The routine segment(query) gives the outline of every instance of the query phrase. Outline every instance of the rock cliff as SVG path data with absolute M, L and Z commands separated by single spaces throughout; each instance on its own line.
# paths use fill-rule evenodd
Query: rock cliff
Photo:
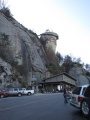
M 32 81 L 38 80 L 38 82 L 42 78 L 46 77 L 46 75 L 48 71 L 45 66 L 46 62 L 45 52 L 41 44 L 37 35 L 37 34 L 30 30 L 29 30 L 19 23 L 13 18 L 7 17 L 3 15 L 5 14 L 0 13 L 0 43 L 1 47 L 0 52 L 0 57 L 3 59 L 0 59 L 3 62 L 0 62 L 1 71 L 0 72 L 0 76 L 2 76 L 1 78 L 3 77 L 3 80 L 1 79 L 1 87 L 4 87 L 2 86 L 7 84 L 4 81 L 3 83 L 4 79 L 6 82 L 6 79 L 9 75 L 8 83 L 10 85 L 15 86 L 14 83 L 16 82 L 16 85 L 19 78 L 26 79 L 26 80 L 29 86 L 30 85 L 34 82 Z M 8 66 L 8 69 L 6 71 L 4 70 L 7 65 L 2 65 L 5 64 L 9 64 L 10 68 Z M 18 68 L 18 70 L 15 69 L 15 66 L 19 67 Z M 9 43 L 4 45 L 4 42 Z M 16 81 L 14 81 L 14 79 L 18 79 Z M 4 56 L 3 54 L 2 52 L 4 52 Z M 20 85 L 18 82 L 18 86 Z M 8 73 L 9 73 L 11 74 L 8 75 Z M 4 75 L 1 74 L 5 73 L 4 74 Z M 13 78 L 12 80 L 10 79 Z M 12 67 L 12 71 L 11 69 Z M 16 73 L 16 77 L 15 75 Z
M 48 32 L 41 34 L 41 37 L 39 38 L 36 33 L 32 32 L 34 31 L 29 30 L 19 23 L 12 17 L 7 17 L 2 13 L 0 13 L 0 88 L 13 87 L 34 87 L 38 84 L 36 83 L 40 81 L 44 78 L 50 77 L 51 73 L 50 73 L 49 69 L 53 68 L 51 63 L 51 68 L 49 65 L 49 68 L 45 66 L 47 66 L 47 55 L 49 54 L 49 57 L 50 57 L 51 53 L 46 54 L 45 49 L 52 49 L 54 52 L 55 53 L 57 38 L 58 40 L 58 35 L 55 33 Z M 77 66 L 74 66 L 69 72 L 70 75 L 77 79 L 77 85 L 81 85 L 90 83 L 90 78 L 85 75 L 86 74 L 84 70 Z M 43 43 L 47 46 L 44 47 L 42 43 Z M 50 58 L 49 59 L 51 60 L 48 61 L 55 61 Z
M 87 77 L 86 72 L 86 70 L 76 64 L 73 68 L 70 69 L 69 74 L 74 77 L 77 81 L 76 80 L 76 85 L 81 85 L 90 84 L 90 77 Z

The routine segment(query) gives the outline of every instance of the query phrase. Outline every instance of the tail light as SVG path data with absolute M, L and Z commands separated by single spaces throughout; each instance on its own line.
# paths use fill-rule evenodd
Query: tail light
M 78 102 L 81 102 L 83 99 L 84 98 L 79 96 L 78 98 Z

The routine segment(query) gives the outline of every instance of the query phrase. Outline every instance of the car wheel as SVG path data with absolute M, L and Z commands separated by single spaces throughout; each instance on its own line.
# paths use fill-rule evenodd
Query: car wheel
M 81 110 L 83 115 L 87 117 L 90 116 L 90 109 L 87 102 L 85 101 L 83 101 L 81 105 Z
M 28 95 L 30 96 L 31 94 L 29 91 Z
M 23 95 L 20 93 L 18 93 L 18 96 L 21 97 Z
M 0 97 L 3 98 L 4 98 L 4 95 L 1 95 Z

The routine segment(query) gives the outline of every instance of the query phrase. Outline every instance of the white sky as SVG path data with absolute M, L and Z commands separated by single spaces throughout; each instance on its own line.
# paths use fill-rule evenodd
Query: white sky
M 46 29 L 52 30 L 52 31 L 57 33 L 59 35 L 59 39 L 57 42 L 57 49 L 55 49 L 63 55 L 72 55 L 72 56 L 77 58 L 80 57 L 82 61 L 82 62 L 90 64 L 90 57 L 89 53 L 90 47 L 89 49 L 90 43 L 90 2 L 89 0 L 8 0 L 8 4 L 11 11 L 11 12 L 16 20 L 22 24 L 29 29 L 33 30 L 38 35 L 46 31 Z

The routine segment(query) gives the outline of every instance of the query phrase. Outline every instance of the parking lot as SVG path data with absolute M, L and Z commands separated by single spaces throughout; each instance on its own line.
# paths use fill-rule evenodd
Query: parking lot
M 63 120 L 87 120 L 86 118 L 82 116 L 82 115 L 78 109 L 72 107 L 69 103 L 69 101 L 66 105 L 64 102 L 62 93 L 52 93 L 48 94 L 37 94 L 30 96 L 14 97 L 9 97 L 0 99 L 0 120 L 31 120 L 29 119 L 34 120 L 60 120 L 58 119 Z

